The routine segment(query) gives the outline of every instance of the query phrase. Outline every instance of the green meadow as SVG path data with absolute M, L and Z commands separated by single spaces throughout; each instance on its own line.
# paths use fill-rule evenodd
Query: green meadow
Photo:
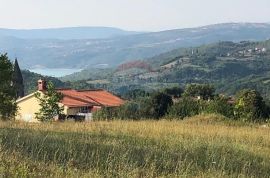
M 245 124 L 235 121 L 229 121 L 220 116 L 214 115 L 200 115 L 181 121 L 107 121 L 101 121 L 86 123 L 65 122 L 61 123 L 44 123 L 36 124 L 13 122 L 0 122 L 0 177 L 122 177 L 244 177 L 269 177 L 270 173 L 270 130 L 269 125 L 253 124 Z

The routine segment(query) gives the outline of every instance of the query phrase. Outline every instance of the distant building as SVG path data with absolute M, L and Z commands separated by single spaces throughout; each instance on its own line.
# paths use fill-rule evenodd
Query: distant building
M 91 119 L 92 113 L 104 107 L 117 107 L 125 103 L 121 98 L 120 98 L 107 91 L 99 89 L 97 90 L 84 90 L 62 89 L 57 89 L 58 92 L 62 93 L 63 97 L 59 104 L 59 105 L 64 107 L 64 111 L 63 114 L 67 117 L 85 119 Z M 18 113 L 16 120 L 22 121 L 33 122 L 37 122 L 35 114 L 39 111 L 40 107 L 38 99 L 35 97 L 35 93 L 39 91 L 42 95 L 46 90 L 46 82 L 42 80 L 38 80 L 38 91 L 21 98 L 16 101 L 19 108 Z

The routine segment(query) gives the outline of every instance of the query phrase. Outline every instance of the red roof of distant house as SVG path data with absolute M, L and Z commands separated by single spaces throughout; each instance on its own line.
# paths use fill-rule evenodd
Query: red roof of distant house
M 58 92 L 60 92 L 63 94 L 63 98 L 61 102 L 61 103 L 70 107 L 74 107 L 93 106 L 106 106 L 110 107 L 119 106 L 123 104 L 124 102 L 122 99 L 104 90 L 91 90 L 79 91 L 71 89 L 58 89 Z
M 120 98 L 104 90 L 86 90 L 82 91 L 79 91 L 79 93 L 81 93 L 86 96 L 92 99 L 98 103 L 104 106 L 119 106 L 125 103 L 124 102 L 121 98 Z
M 61 103 L 70 107 L 74 107 L 87 106 L 96 105 L 96 102 L 92 100 L 92 99 L 85 96 L 75 90 L 69 89 L 59 89 L 58 92 L 61 92 L 63 95 L 63 99 L 62 97 Z

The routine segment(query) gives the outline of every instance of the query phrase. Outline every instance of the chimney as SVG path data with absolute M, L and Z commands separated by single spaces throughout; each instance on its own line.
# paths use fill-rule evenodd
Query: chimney
M 47 82 L 41 79 L 39 80 L 38 81 L 38 91 L 45 91 L 47 88 L 46 83 Z

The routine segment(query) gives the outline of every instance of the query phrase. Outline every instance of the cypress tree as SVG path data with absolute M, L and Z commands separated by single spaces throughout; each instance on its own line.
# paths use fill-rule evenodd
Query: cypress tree
M 20 68 L 18 64 L 17 58 L 16 57 L 14 65 L 13 80 L 13 85 L 15 89 L 16 93 L 16 97 L 17 99 L 20 98 L 24 97 L 24 87 L 22 74 Z

